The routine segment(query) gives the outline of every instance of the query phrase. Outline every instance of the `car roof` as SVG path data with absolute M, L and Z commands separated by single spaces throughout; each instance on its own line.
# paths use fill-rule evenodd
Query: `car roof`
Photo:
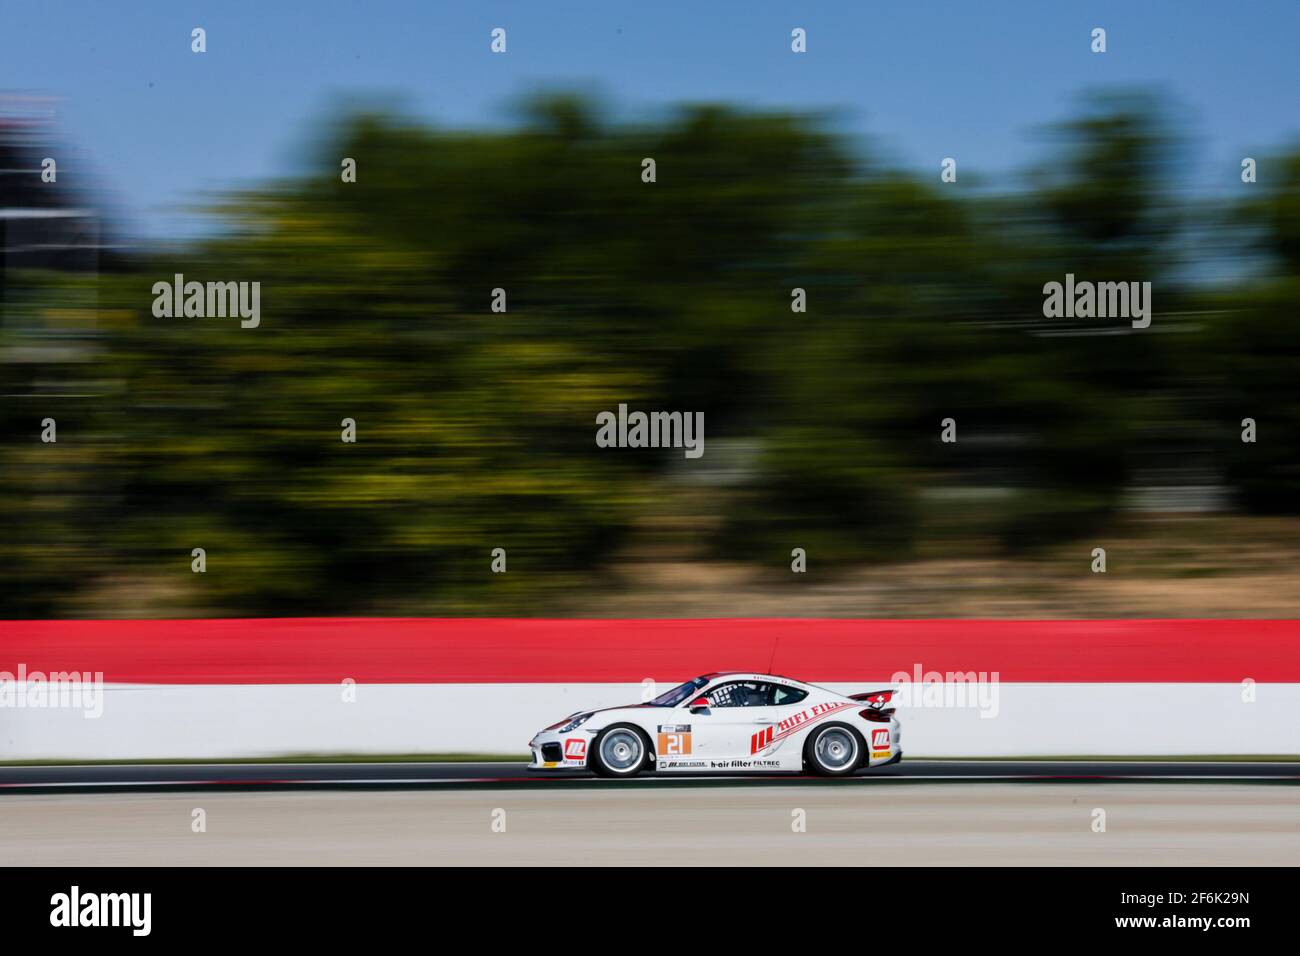
M 700 676 L 708 678 L 711 682 L 717 679 L 725 678 L 732 679 L 752 679 L 757 680 L 774 679 L 797 684 L 804 684 L 804 682 L 782 675 L 771 674 L 751 671 L 728 671 L 702 675 Z

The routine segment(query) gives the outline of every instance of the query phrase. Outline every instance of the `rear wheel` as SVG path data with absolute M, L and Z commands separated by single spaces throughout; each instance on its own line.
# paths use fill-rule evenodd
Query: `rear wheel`
M 650 749 L 648 740 L 638 728 L 628 725 L 616 725 L 601 732 L 594 741 L 589 762 L 590 768 L 599 775 L 607 777 L 633 777 L 644 769 L 650 761 Z
M 847 776 L 859 767 L 864 751 L 863 741 L 857 731 L 848 725 L 832 723 L 817 729 L 809 737 L 805 744 L 804 757 L 806 767 L 818 774 L 828 776 Z

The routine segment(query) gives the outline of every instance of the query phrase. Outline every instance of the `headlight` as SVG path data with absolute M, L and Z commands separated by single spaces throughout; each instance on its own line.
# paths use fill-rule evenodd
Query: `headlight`
M 548 731 L 556 731 L 560 733 L 566 733 L 575 729 L 591 717 L 591 712 L 574 714 L 564 720 L 550 726 L 545 729 Z

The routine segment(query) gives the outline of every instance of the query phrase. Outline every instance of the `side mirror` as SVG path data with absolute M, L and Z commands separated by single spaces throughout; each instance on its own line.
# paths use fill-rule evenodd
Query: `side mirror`
M 691 713 L 699 713 L 703 712 L 707 713 L 709 709 L 709 701 L 704 697 L 700 697 L 690 702 L 689 709 Z

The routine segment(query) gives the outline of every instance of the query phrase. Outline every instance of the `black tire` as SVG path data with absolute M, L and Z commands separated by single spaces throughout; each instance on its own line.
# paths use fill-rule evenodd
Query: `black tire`
M 840 777 L 850 775 L 863 764 L 866 752 L 864 740 L 859 732 L 850 725 L 832 722 L 818 728 L 809 735 L 804 747 L 804 764 L 809 771 L 823 776 Z
M 616 724 L 601 731 L 593 741 L 588 758 L 588 767 L 600 776 L 614 778 L 633 778 L 651 763 L 651 744 L 645 733 L 638 727 L 628 724 Z

